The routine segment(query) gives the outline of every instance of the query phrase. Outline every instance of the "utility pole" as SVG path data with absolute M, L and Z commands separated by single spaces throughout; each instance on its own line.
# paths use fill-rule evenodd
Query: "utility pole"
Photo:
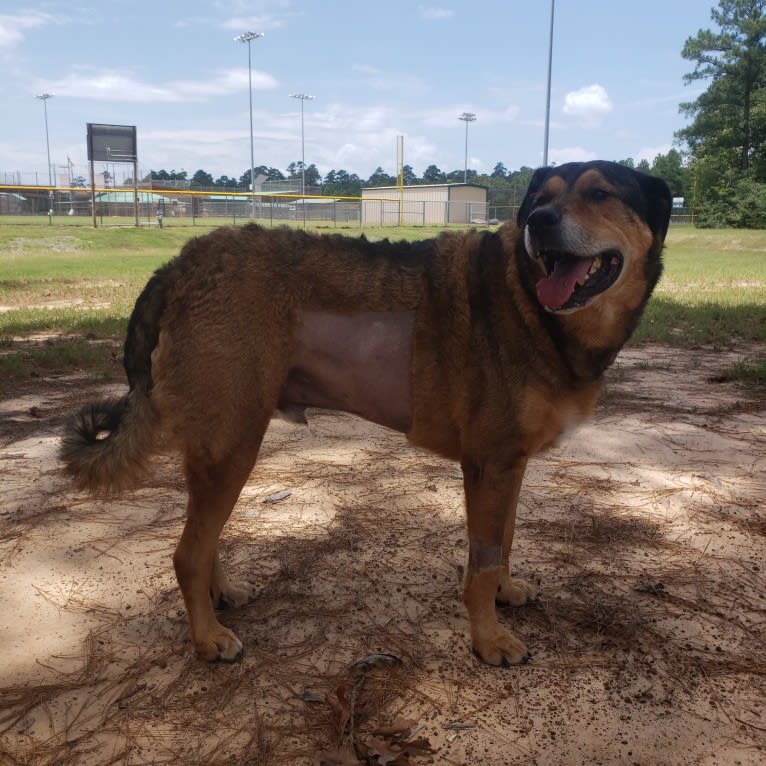
M 44 108 L 45 131 L 48 171 L 49 189 L 48 193 L 49 201 L 49 210 L 48 212 L 49 224 L 52 224 L 54 191 L 53 193 L 53 183 L 50 150 L 47 111 L 47 100 L 54 96 L 53 94 L 43 93 L 36 96 L 36 98 L 43 101 Z
M 549 131 L 552 71 L 553 40 L 554 24 L 554 12 L 555 0 L 551 0 L 550 23 L 548 60 L 547 85 L 546 107 L 545 120 L 544 137 L 543 166 L 548 166 Z

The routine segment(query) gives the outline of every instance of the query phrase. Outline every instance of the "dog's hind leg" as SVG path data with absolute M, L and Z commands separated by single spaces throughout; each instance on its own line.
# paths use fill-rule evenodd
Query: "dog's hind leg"
M 254 464 L 262 436 L 268 424 L 267 419 L 257 431 L 254 426 L 247 441 L 237 443 L 224 458 L 213 461 L 187 455 L 185 466 L 189 496 L 186 525 L 174 556 L 175 570 L 186 606 L 195 650 L 200 657 L 209 661 L 235 661 L 242 655 L 242 644 L 233 632 L 219 623 L 214 613 L 211 595 L 226 600 L 232 597 L 238 603 L 241 587 L 231 588 L 218 560 L 217 548 L 219 535 L 233 508 Z
M 246 581 L 235 581 L 230 579 L 220 559 L 220 553 L 217 549 L 214 560 L 210 594 L 214 609 L 233 608 L 243 606 L 253 600 L 255 593 L 254 585 Z

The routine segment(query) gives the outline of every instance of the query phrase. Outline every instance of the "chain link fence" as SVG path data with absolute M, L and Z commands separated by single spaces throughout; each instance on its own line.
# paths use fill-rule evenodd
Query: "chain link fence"
M 498 208 L 496 213 L 489 216 L 487 203 L 408 201 L 404 203 L 383 199 L 339 198 L 313 196 L 234 193 L 213 193 L 171 189 L 155 190 L 97 189 L 94 206 L 91 191 L 83 189 L 58 189 L 51 191 L 45 188 L 6 185 L 0 189 L 0 224 L 5 216 L 32 223 L 43 217 L 49 218 L 51 223 L 91 223 L 94 218 L 101 225 L 193 225 L 197 223 L 226 222 L 236 223 L 252 219 L 268 225 L 277 225 L 284 222 L 323 223 L 336 226 L 376 227 L 469 224 L 481 226 L 498 223 L 497 215 L 505 216 L 509 212 Z
M 131 186 L 101 186 L 96 189 L 94 209 L 92 190 L 79 186 L 46 186 L 41 183 L 25 184 L 20 173 L 0 173 L 0 210 L 0 224 L 13 218 L 15 222 L 37 222 L 44 216 L 53 224 L 91 224 L 95 218 L 97 225 L 183 225 L 233 223 L 255 220 L 266 225 L 277 225 L 288 221 L 347 227 L 444 226 L 456 225 L 493 226 L 516 218 L 518 205 L 494 205 L 485 202 L 404 200 L 380 198 L 339 198 L 268 193 L 250 194 L 242 191 L 189 189 L 188 183 L 154 182 L 154 188 L 135 189 Z M 695 224 L 694 210 L 690 208 L 673 208 L 671 224 Z

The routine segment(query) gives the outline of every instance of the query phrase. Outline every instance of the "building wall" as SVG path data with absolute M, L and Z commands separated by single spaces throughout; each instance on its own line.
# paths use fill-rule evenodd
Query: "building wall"
M 487 188 L 473 185 L 455 185 L 450 187 L 450 198 L 449 223 L 485 223 L 487 218 Z
M 404 187 L 401 191 L 398 187 L 376 187 L 362 189 L 362 223 L 368 225 L 394 226 L 399 225 L 446 225 L 450 223 L 467 223 L 477 219 L 486 219 L 487 189 L 481 186 L 457 184 L 441 184 L 437 185 L 420 185 Z
M 0 214 L 20 214 L 26 212 L 28 212 L 30 207 L 27 200 L 21 195 L 10 193 L 0 193 Z

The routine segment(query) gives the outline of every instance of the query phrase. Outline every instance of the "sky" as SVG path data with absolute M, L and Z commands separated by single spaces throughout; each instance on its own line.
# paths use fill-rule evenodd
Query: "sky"
M 140 173 L 161 169 L 240 177 L 250 166 L 248 44 L 233 39 L 247 30 L 264 34 L 250 43 L 255 164 L 282 169 L 301 158 L 301 102 L 289 96 L 301 92 L 315 97 L 303 102 L 305 159 L 322 173 L 342 169 L 366 179 L 379 167 L 396 174 L 397 136 L 404 135 L 404 160 L 419 176 L 432 163 L 445 172 L 464 168 L 467 126 L 457 115 L 472 111 L 477 119 L 468 125 L 468 167 L 490 173 L 499 161 L 509 170 L 542 165 L 551 3 L 547 0 L 266 0 L 98 0 L 0 0 L 0 184 L 9 172 L 27 183 L 32 174 L 47 175 L 45 116 L 47 110 L 51 163 L 61 170 L 71 161 L 77 174 L 87 175 L 86 123 L 136 125 Z M 686 124 L 678 106 L 700 95 L 705 84 L 684 85 L 683 78 L 694 66 L 679 55 L 686 39 L 710 25 L 711 0 L 557 0 L 555 8 L 548 162 L 596 159 L 652 159 L 673 147 L 674 132 Z M 45 104 L 35 95 L 52 94 Z

